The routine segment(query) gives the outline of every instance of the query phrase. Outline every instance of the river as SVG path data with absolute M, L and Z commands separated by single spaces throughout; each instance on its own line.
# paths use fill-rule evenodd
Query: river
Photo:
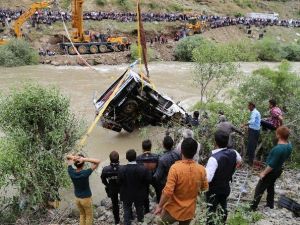
M 26 82 L 36 82 L 47 87 L 52 86 L 58 87 L 62 93 L 70 98 L 72 110 L 81 118 L 85 120 L 87 124 L 91 123 L 94 117 L 94 107 L 92 103 L 93 96 L 96 90 L 100 94 L 105 91 L 114 80 L 123 73 L 127 65 L 113 66 L 108 66 L 104 65 L 95 67 L 97 72 L 85 67 L 64 66 L 58 67 L 42 65 L 11 68 L 0 68 L 0 93 L 7 93 L 11 89 L 20 87 Z M 94 157 L 99 158 L 102 162 L 98 171 L 91 176 L 91 186 L 94 197 L 93 198 L 94 202 L 99 202 L 105 195 L 104 188 L 102 185 L 99 177 L 103 166 L 108 164 L 108 155 L 112 150 L 116 150 L 120 153 L 121 161 L 124 162 L 125 151 L 131 148 L 136 149 L 138 153 L 141 153 L 141 145 L 142 139 L 141 132 L 137 131 L 130 134 L 123 132 L 119 134 L 102 128 L 101 126 L 95 128 L 92 134 L 88 139 L 88 143 L 84 150 L 88 153 L 89 157 Z M 176 101 L 182 101 L 182 105 L 187 108 L 199 99 L 199 91 L 192 84 L 192 63 L 169 62 L 165 63 L 151 63 L 149 68 L 151 79 L 159 91 L 165 93 Z M 240 63 L 239 70 L 248 76 L 254 70 L 264 66 L 276 67 L 279 63 Z M 163 128 L 151 127 L 147 133 L 150 138 L 158 140 L 153 144 L 155 145 L 163 139 Z M 73 197 L 72 187 L 62 192 L 63 205 L 72 203 Z M 300 63 L 292 63 L 292 70 L 300 74 Z

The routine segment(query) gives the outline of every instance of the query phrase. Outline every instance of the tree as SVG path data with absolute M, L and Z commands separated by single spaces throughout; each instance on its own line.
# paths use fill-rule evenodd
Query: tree
M 16 188 L 18 194 L 14 197 L 18 199 L 20 209 L 41 208 L 50 200 L 57 199 L 59 188 L 64 187 L 68 184 L 68 179 L 64 162 L 64 155 L 73 149 L 76 141 L 80 138 L 82 129 L 81 124 L 70 110 L 69 99 L 61 95 L 57 89 L 53 88 L 44 88 L 38 85 L 27 84 L 22 88 L 14 91 L 7 96 L 3 96 L 0 101 L 0 128 L 3 135 L 0 139 L 0 189 L 5 190 L 5 187 L 12 187 Z
M 234 78 L 237 73 L 237 66 L 233 62 L 235 57 L 232 50 L 227 46 L 219 44 L 215 44 L 210 42 L 205 42 L 200 46 L 193 50 L 193 60 L 195 63 L 194 74 L 193 79 L 196 86 L 200 88 L 200 103 L 202 104 L 204 100 L 209 101 L 213 100 L 226 86 Z

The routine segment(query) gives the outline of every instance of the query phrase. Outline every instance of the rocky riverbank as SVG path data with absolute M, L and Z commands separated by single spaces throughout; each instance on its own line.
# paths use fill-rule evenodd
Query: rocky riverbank
M 265 201 L 265 197 L 263 197 L 258 210 L 261 218 L 260 220 L 254 223 L 249 223 L 247 224 L 264 225 L 295 225 L 300 224 L 300 217 L 296 217 L 292 212 L 284 208 L 280 208 L 276 205 L 274 209 L 264 207 Z M 275 189 L 276 193 L 275 200 L 279 199 L 280 195 L 284 195 L 293 199 L 298 202 L 300 202 L 300 170 L 286 170 L 278 180 Z M 40 225 L 78 225 L 79 212 L 74 204 L 64 211 L 60 210 L 56 212 L 53 211 L 48 214 L 48 218 Z M 114 223 L 112 211 L 112 207 L 110 199 L 106 198 L 94 204 L 94 218 L 95 220 L 94 225 L 109 225 Z M 236 205 L 231 206 L 230 209 L 229 218 L 233 215 L 235 210 L 243 206 L 247 205 L 253 196 L 258 179 L 258 171 L 252 171 L 247 183 L 247 191 L 243 198 L 238 208 Z M 191 225 L 201 225 L 204 218 L 205 221 L 205 215 L 203 217 L 204 203 L 198 200 L 197 214 L 196 218 L 192 221 Z M 145 215 L 145 219 L 142 225 L 157 225 L 157 217 L 150 213 Z M 150 197 L 150 209 L 154 210 L 156 204 L 154 197 Z M 20 220 L 15 224 L 20 225 L 28 225 L 25 221 Z M 121 218 L 123 218 L 123 212 L 121 208 Z M 136 220 L 132 225 L 137 225 Z M 229 203 L 235 203 L 231 199 Z
M 101 64 L 110 65 L 116 65 L 124 63 L 129 63 L 130 61 L 130 53 L 131 52 L 128 51 L 124 52 L 117 52 L 100 54 L 82 55 L 81 57 L 86 60 L 90 65 L 97 65 Z M 41 56 L 40 59 L 40 63 L 43 64 L 48 64 L 56 66 L 67 65 L 73 66 L 78 65 L 85 66 L 84 60 L 83 61 L 80 57 L 73 55 L 56 55 L 54 56 Z

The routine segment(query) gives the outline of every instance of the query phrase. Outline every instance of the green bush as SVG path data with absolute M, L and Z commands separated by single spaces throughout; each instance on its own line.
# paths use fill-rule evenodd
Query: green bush
M 8 44 L 1 46 L 0 47 L 0 66 L 12 67 L 17 66 L 22 66 L 27 65 L 38 64 L 39 60 L 39 57 L 37 51 L 32 48 L 29 44 L 29 43 L 23 40 L 15 39 L 11 40 L 10 40 Z
M 10 94 L 0 98 L 0 129 L 3 134 L 0 140 L 0 189 L 5 190 L 14 187 L 16 194 L 11 202 L 17 199 L 20 209 L 26 211 L 34 209 L 42 209 L 46 206 L 48 201 L 58 199 L 58 193 L 59 189 L 68 185 L 69 181 L 64 160 L 64 155 L 73 149 L 77 140 L 79 139 L 82 133 L 82 128 L 81 124 L 70 110 L 69 99 L 61 95 L 58 90 L 29 84 L 20 89 L 14 91 Z M 2 194 L 0 201 L 4 198 L 7 200 Z
M 228 44 L 230 49 L 232 50 L 234 55 L 235 61 L 246 62 L 250 62 L 257 61 L 258 59 L 258 53 L 256 49 L 254 44 L 252 42 L 245 40 L 242 41 L 233 43 L 230 43 Z
M 123 10 L 131 10 L 133 7 L 133 2 L 126 0 L 117 0 L 117 3 L 121 6 Z
M 253 8 L 254 6 L 252 0 L 234 0 L 234 1 L 239 7 L 244 8 L 248 8 L 246 7 L 250 8 Z
M 149 4 L 149 8 L 153 10 L 156 9 L 160 8 L 160 5 L 158 3 L 152 2 L 150 3 Z
M 192 61 L 193 54 L 193 50 L 202 44 L 206 42 L 205 41 L 202 37 L 195 35 L 196 36 L 192 36 L 181 39 L 177 45 L 175 49 L 175 56 L 176 60 L 181 61 Z
M 280 42 L 274 39 L 269 38 L 265 38 L 257 42 L 256 47 L 258 51 L 258 57 L 260 60 L 267 61 L 280 61 L 286 57 L 286 53 L 283 50 Z
M 106 0 L 96 0 L 97 5 L 102 6 L 103 6 L 107 3 Z
M 292 43 L 294 44 L 288 44 L 283 46 L 283 52 L 284 50 L 286 57 L 285 55 L 285 59 L 289 60 L 290 61 L 300 61 L 300 44 Z
M 184 10 L 184 9 L 183 5 L 182 5 L 178 3 L 174 3 L 170 5 L 169 6 L 167 9 L 168 12 L 183 12 Z

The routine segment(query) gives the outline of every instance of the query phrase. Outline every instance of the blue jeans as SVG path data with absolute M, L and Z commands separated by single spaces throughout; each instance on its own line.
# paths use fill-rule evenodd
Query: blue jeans
M 253 163 L 253 159 L 254 161 L 256 146 L 257 148 L 259 138 L 260 130 L 256 130 L 249 128 L 248 133 L 248 141 L 247 150 L 248 162 L 251 166 Z

